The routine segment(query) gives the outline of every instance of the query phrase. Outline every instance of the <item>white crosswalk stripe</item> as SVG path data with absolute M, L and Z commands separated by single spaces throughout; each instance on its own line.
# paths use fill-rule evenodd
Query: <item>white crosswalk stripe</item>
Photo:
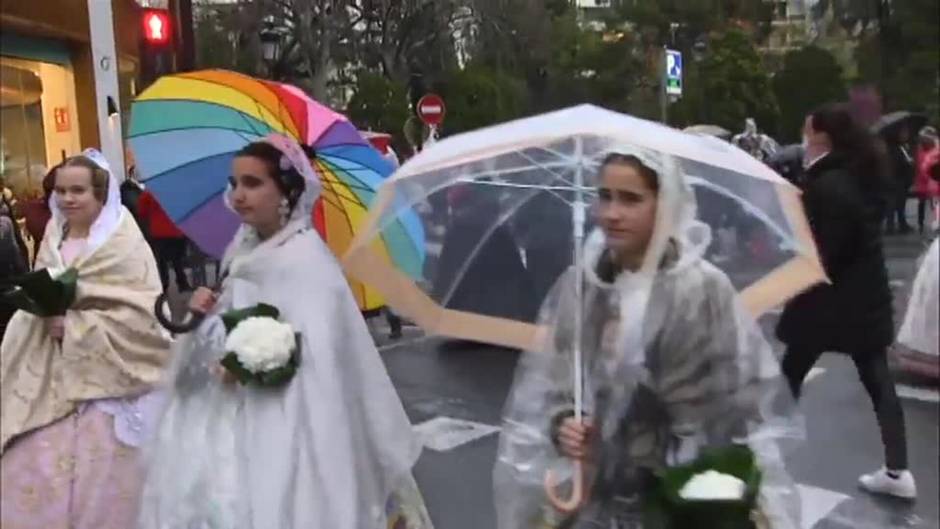
M 473 441 L 495 433 L 499 431 L 499 427 L 477 422 L 441 416 L 439 416 L 412 427 L 414 431 L 418 435 L 425 447 L 438 452 L 447 452 Z
M 812 529 L 819 521 L 824 519 L 840 504 L 844 501 L 850 499 L 848 495 L 822 488 L 803 484 L 797 484 L 801 502 L 802 529 Z

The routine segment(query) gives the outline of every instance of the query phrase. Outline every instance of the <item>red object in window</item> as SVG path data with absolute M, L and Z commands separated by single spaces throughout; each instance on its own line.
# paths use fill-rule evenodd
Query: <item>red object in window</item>
M 169 12 L 163 9 L 145 9 L 143 13 L 143 24 L 144 38 L 146 42 L 152 45 L 164 45 L 169 43 L 171 32 Z

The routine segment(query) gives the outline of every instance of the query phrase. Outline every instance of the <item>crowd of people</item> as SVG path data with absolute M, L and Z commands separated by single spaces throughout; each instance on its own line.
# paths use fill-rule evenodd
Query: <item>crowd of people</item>
M 27 528 L 126 529 L 261 528 L 430 529 L 433 525 L 411 470 L 422 450 L 339 265 L 311 222 L 321 185 L 302 146 L 280 135 L 244 146 L 234 157 L 227 199 L 243 223 L 222 259 L 219 289 L 195 288 L 188 309 L 205 317 L 195 332 L 172 337 L 153 315 L 154 299 L 167 288 L 172 267 L 179 291 L 192 289 L 181 263 L 186 241 L 148 191 L 120 183 L 100 153 L 90 150 L 62 162 L 44 180 L 45 197 L 27 211 L 26 226 L 37 248 L 29 252 L 13 217 L 18 205 L 5 195 L 0 213 L 0 281 L 30 269 L 77 269 L 81 283 L 66 315 L 46 318 L 6 309 L 0 357 L 0 525 Z M 491 289 L 455 292 L 452 306 L 485 305 L 483 313 L 544 323 L 550 329 L 539 351 L 524 351 L 506 407 L 494 477 L 499 527 L 636 527 L 644 512 L 635 498 L 651 493 L 651 478 L 668 466 L 687 463 L 704 450 L 747 442 L 754 450 L 767 482 L 761 509 L 768 528 L 791 527 L 797 498 L 774 440 L 783 416 L 790 418 L 809 370 L 825 351 L 849 354 L 872 401 L 884 446 L 884 466 L 859 478 L 867 491 L 909 499 L 918 496 L 909 465 L 903 412 L 888 367 L 888 351 L 895 338 L 882 235 L 887 212 L 897 213 L 902 194 L 887 179 L 908 171 L 924 206 L 937 196 L 937 134 L 925 129 L 913 157 L 900 133 L 885 151 L 842 105 L 826 105 L 805 118 L 801 184 L 804 206 L 829 282 L 812 287 L 787 303 L 776 332 L 787 348 L 781 364 L 725 274 L 709 262 L 708 227 L 696 218 L 696 195 L 673 159 L 661 153 L 630 147 L 608 153 L 600 167 L 593 229 L 584 248 L 586 267 L 572 270 L 566 257 L 546 267 L 545 277 L 522 286 L 501 271 L 506 261 L 483 263 L 470 272 Z M 225 366 L 228 313 L 261 304 L 273 307 L 296 333 L 297 372 L 284 387 L 240 385 Z M 592 491 L 573 504 L 546 499 L 542 476 L 553 457 L 577 461 L 575 477 Z M 455 230 L 479 230 L 473 215 L 495 215 L 493 201 L 478 189 L 458 188 L 450 196 Z M 572 349 L 585 351 L 585 392 L 591 411 L 582 419 L 569 388 Z M 505 291 L 524 288 L 547 294 L 544 306 L 507 305 Z M 442 252 L 443 268 L 454 271 L 467 260 L 466 250 L 452 245 Z M 492 235 L 490 256 L 516 244 L 505 230 Z M 936 282 L 928 279 L 917 304 L 936 303 Z M 919 338 L 925 324 L 911 321 L 908 335 Z M 525 244 L 537 249 L 540 237 L 529 233 Z M 516 251 L 511 264 L 525 265 Z

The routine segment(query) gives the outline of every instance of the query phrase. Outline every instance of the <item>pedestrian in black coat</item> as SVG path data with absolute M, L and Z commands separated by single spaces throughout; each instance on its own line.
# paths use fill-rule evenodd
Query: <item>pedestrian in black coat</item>
M 892 201 L 891 206 L 887 212 L 886 230 L 890 234 L 896 230 L 902 234 L 910 233 L 912 229 L 906 218 L 906 205 L 909 193 L 913 184 L 915 175 L 915 165 L 910 144 L 910 135 L 906 124 L 888 130 L 884 135 L 884 140 L 888 155 L 892 186 L 889 191 Z
M 893 341 L 894 332 L 891 294 L 885 263 L 880 225 L 885 207 L 886 164 L 869 133 L 856 124 L 844 105 L 829 105 L 815 112 L 807 118 L 804 130 L 806 176 L 803 185 L 803 204 L 830 283 L 816 286 L 793 299 L 787 304 L 777 328 L 778 337 L 787 345 L 782 368 L 797 398 L 804 378 L 824 352 L 838 352 L 850 355 L 873 404 L 880 426 L 886 461 L 885 468 L 859 478 L 861 486 L 869 491 L 911 499 L 916 498 L 916 485 L 908 467 L 904 417 L 887 363 L 887 348 Z
M 9 281 L 16 276 L 27 272 L 26 261 L 17 244 L 15 236 L 16 227 L 8 216 L 0 216 L 0 342 L 2 340 L 7 324 L 17 309 L 5 302 L 2 296 L 8 286 Z

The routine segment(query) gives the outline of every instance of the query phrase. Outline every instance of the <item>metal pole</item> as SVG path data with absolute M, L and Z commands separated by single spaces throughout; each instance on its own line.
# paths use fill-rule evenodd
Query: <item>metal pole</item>
M 661 122 L 667 125 L 668 113 L 667 77 L 667 50 L 666 46 L 663 46 L 660 67 L 661 78 L 660 89 Z

